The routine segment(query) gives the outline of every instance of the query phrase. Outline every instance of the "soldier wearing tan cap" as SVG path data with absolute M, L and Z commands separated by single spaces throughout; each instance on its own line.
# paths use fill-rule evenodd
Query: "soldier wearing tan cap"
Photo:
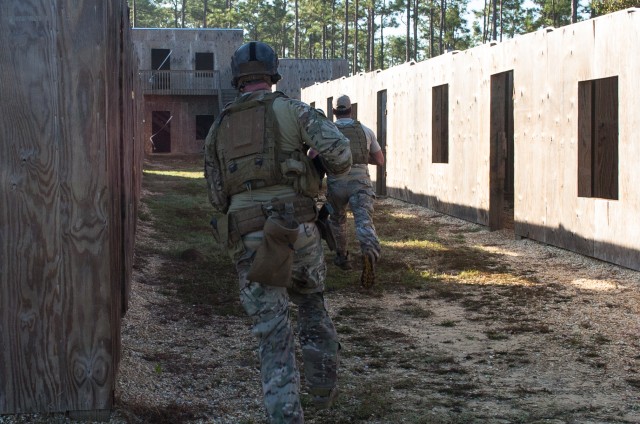
M 357 238 L 361 248 L 363 270 L 361 278 L 362 287 L 371 287 L 375 282 L 375 265 L 380 257 L 380 243 L 375 230 L 373 219 L 375 194 L 371 181 L 368 168 L 369 164 L 380 166 L 384 165 L 384 157 L 380 146 L 373 131 L 358 121 L 351 117 L 352 110 L 351 99 L 346 95 L 341 95 L 334 100 L 333 113 L 336 118 L 335 125 L 350 141 L 350 146 L 352 154 L 352 166 L 349 173 L 342 175 L 327 175 L 327 199 L 333 210 L 330 219 L 331 228 L 336 242 L 336 256 L 333 263 L 345 270 L 353 269 L 347 248 L 346 221 L 346 207 L 350 207 L 354 217 Z

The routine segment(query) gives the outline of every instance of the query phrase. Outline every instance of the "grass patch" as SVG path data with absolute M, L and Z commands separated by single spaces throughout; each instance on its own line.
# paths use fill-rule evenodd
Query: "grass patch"
M 153 164 L 145 163 L 142 185 L 144 192 L 139 218 L 142 223 L 150 228 L 152 236 L 140 239 L 136 246 L 136 261 L 145 264 L 152 260 L 159 263 L 155 280 L 147 283 L 163 286 L 163 291 L 186 304 L 211 306 L 204 311 L 225 315 L 243 315 L 238 299 L 237 278 L 233 264 L 227 254 L 213 239 L 209 222 L 216 213 L 208 201 L 206 184 L 201 167 L 197 168 L 194 163 L 195 159 L 187 157 L 154 157 Z

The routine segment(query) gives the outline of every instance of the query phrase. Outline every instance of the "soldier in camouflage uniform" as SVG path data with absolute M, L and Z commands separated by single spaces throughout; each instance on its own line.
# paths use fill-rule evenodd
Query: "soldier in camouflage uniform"
M 347 95 L 342 95 L 334 101 L 333 112 L 337 119 L 335 123 L 338 128 L 350 141 L 350 145 L 353 157 L 353 165 L 350 172 L 345 175 L 327 175 L 327 201 L 331 204 L 333 211 L 330 218 L 330 223 L 336 243 L 336 256 L 333 263 L 345 270 L 352 270 L 352 263 L 347 250 L 346 219 L 346 209 L 348 205 L 353 213 L 357 238 L 360 244 L 363 268 L 361 279 L 362 286 L 367 288 L 373 286 L 375 282 L 375 265 L 380 256 L 380 243 L 373 224 L 374 202 L 375 196 L 368 169 L 368 164 L 380 166 L 384 165 L 384 155 L 373 131 L 356 120 L 351 118 L 351 101 Z
M 279 80 L 277 56 L 271 47 L 261 42 L 250 42 L 237 49 L 232 58 L 233 85 L 240 91 L 239 97 L 226 107 L 214 123 L 205 141 L 205 173 L 210 201 L 215 208 L 225 214 L 216 223 L 214 234 L 226 247 L 235 264 L 238 276 L 241 303 L 253 322 L 252 332 L 257 336 L 264 401 L 271 423 L 303 423 L 304 418 L 300 400 L 300 376 L 296 365 L 294 333 L 290 320 L 289 300 L 298 306 L 298 327 L 306 384 L 314 402 L 318 408 L 330 406 L 336 392 L 339 343 L 335 328 L 327 312 L 323 295 L 326 270 L 319 231 L 315 224 L 317 213 L 314 197 L 318 192 L 319 178 L 306 154 L 311 146 L 319 153 L 329 173 L 348 173 L 351 163 L 351 154 L 348 141 L 324 114 L 308 105 L 271 90 L 271 86 Z

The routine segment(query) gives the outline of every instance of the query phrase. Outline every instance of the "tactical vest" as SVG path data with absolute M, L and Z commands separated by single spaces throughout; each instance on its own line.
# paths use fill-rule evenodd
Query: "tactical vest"
M 257 97 L 248 96 L 237 101 L 225 108 L 215 134 L 214 144 L 218 155 L 220 168 L 224 183 L 224 194 L 228 197 L 246 191 L 280 184 L 293 186 L 298 193 L 313 197 L 318 193 L 319 179 L 304 151 L 282 152 L 276 140 L 280 139 L 278 122 L 273 109 L 273 103 L 277 97 L 287 97 L 278 91 Z
M 369 161 L 369 148 L 367 142 L 366 135 L 360 121 L 353 121 L 350 123 L 336 123 L 337 128 L 350 140 L 350 147 L 352 154 L 352 164 L 367 164 Z

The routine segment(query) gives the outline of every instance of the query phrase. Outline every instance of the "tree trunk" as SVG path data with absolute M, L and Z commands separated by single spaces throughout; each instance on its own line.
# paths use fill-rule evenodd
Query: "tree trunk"
M 500 0 L 500 40 L 502 43 L 503 27 L 503 0 Z
M 323 23 L 322 28 L 321 42 L 322 46 L 322 59 L 327 59 L 327 45 L 326 47 L 327 31 L 326 16 L 324 16 L 326 9 L 327 0 L 322 0 L 322 12 L 323 14 L 322 19 Z
M 571 23 L 576 23 L 577 21 L 577 14 L 578 4 L 578 0 L 572 0 L 571 3 Z
M 208 4 L 208 0 L 204 0 L 203 5 L 204 5 L 203 10 L 203 28 L 207 28 L 207 14 Z
M 410 14 L 411 8 L 411 0 L 406 0 L 406 31 L 405 50 L 406 54 L 405 55 L 405 61 L 407 62 L 411 60 L 410 43 L 410 28 L 411 18 Z
M 343 58 L 348 60 L 347 51 L 349 38 L 348 37 L 348 29 L 349 17 L 348 13 L 349 5 L 349 1 L 345 0 L 344 24 L 344 28 L 343 30 L 344 34 L 343 41 Z
M 336 47 L 335 42 L 336 36 L 335 32 L 336 24 L 336 0 L 332 0 L 331 7 L 332 5 L 331 36 L 331 57 L 332 59 L 336 57 Z
M 417 61 L 418 41 L 418 20 L 419 14 L 418 12 L 419 0 L 414 0 L 413 21 L 413 49 L 412 56 L 415 61 Z
M 185 28 L 185 20 L 186 4 L 186 0 L 182 0 L 181 11 L 181 28 Z
M 359 18 L 358 14 L 359 8 L 359 0 L 355 0 L 354 9 L 354 44 L 353 67 L 353 73 L 355 74 L 359 72 L 358 57 L 358 51 L 359 53 L 358 44 L 358 20 Z
M 296 59 L 299 58 L 299 14 L 298 16 L 299 10 L 299 4 L 298 0 L 295 0 L 295 6 L 294 4 L 295 14 L 295 21 L 294 42 L 294 56 Z
M 492 40 L 495 41 L 497 40 L 497 0 L 492 0 L 493 9 L 492 12 Z
M 367 71 L 373 71 L 375 64 L 375 10 L 373 6 L 369 6 L 368 27 L 367 53 L 368 62 Z
M 434 45 L 434 27 L 433 23 L 434 17 L 434 0 L 430 0 L 430 4 L 429 11 L 430 15 L 429 30 L 429 42 L 430 56 L 431 58 L 435 56 Z
M 380 70 L 384 69 L 384 18 L 386 10 L 385 11 L 386 5 L 386 0 L 383 0 L 383 7 L 382 12 L 380 18 L 381 44 L 380 42 Z
M 446 0 L 441 0 L 441 16 L 439 41 L 440 54 L 444 54 L 444 40 L 445 20 L 446 4 Z
M 483 18 L 483 22 L 482 43 L 486 43 L 487 39 L 488 29 L 488 24 L 489 20 L 488 17 L 490 8 L 489 10 L 488 0 L 484 0 Z

